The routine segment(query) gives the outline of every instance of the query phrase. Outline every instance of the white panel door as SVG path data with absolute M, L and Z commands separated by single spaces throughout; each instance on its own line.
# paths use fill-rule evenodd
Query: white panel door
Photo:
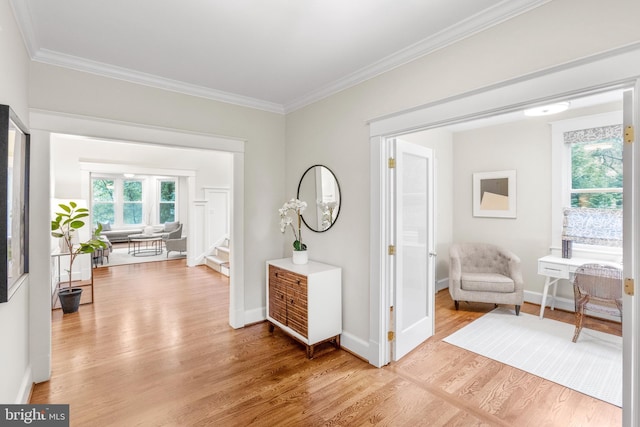
M 396 164 L 395 173 L 395 241 L 396 239 L 394 302 L 395 345 L 393 349 L 393 360 L 398 360 L 434 334 L 435 263 L 433 218 L 434 214 L 434 200 L 433 196 L 434 182 L 433 159 L 432 150 L 418 145 L 396 140 L 395 153 Z
M 229 235 L 229 190 L 225 189 L 215 189 L 209 188 L 205 190 L 205 198 L 208 202 L 207 220 L 208 222 L 208 233 L 206 247 L 209 248 L 222 238 Z

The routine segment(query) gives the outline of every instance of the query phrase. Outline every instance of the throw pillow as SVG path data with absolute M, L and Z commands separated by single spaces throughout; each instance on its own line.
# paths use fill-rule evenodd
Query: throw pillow
M 100 222 L 98 223 L 102 225 L 102 231 L 111 231 L 111 225 L 109 221 L 106 222 Z
M 165 222 L 164 227 L 164 232 L 170 232 L 178 229 L 180 223 L 177 221 L 175 222 Z

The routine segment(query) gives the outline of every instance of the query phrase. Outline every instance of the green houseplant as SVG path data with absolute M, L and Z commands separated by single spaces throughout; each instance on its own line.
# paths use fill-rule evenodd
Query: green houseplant
M 72 288 L 72 268 L 77 256 L 81 254 L 92 253 L 98 249 L 104 248 L 107 246 L 98 237 L 103 227 L 99 224 L 91 239 L 87 242 L 75 244 L 74 237 L 77 231 L 86 225 L 83 219 L 88 217 L 89 213 L 88 209 L 79 207 L 76 202 L 71 201 L 67 204 L 62 203 L 58 205 L 61 211 L 55 213 L 55 219 L 51 221 L 51 236 L 61 239 L 61 251 L 68 254 L 69 263 L 66 271 L 68 275 L 68 284 L 66 288 L 59 290 L 58 294 L 62 308 L 64 313 L 72 313 L 77 311 L 79 306 L 82 288 Z M 63 262 L 61 257 L 59 262 Z

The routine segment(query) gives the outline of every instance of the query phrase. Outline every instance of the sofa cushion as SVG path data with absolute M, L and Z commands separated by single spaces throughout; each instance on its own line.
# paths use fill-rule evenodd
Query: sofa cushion
M 99 222 L 99 223 L 102 227 L 102 231 L 111 231 L 111 225 L 109 221 L 105 222 Z
M 515 292 L 515 283 L 511 278 L 497 273 L 462 273 L 461 278 L 461 288 L 468 291 L 489 292 L 497 292 L 510 293 Z

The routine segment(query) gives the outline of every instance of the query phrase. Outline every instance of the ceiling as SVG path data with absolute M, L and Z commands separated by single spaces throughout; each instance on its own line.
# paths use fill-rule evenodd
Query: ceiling
M 290 112 L 532 9 L 551 0 L 187 0 L 10 0 L 29 53 L 33 60 L 198 96 L 280 113 Z

